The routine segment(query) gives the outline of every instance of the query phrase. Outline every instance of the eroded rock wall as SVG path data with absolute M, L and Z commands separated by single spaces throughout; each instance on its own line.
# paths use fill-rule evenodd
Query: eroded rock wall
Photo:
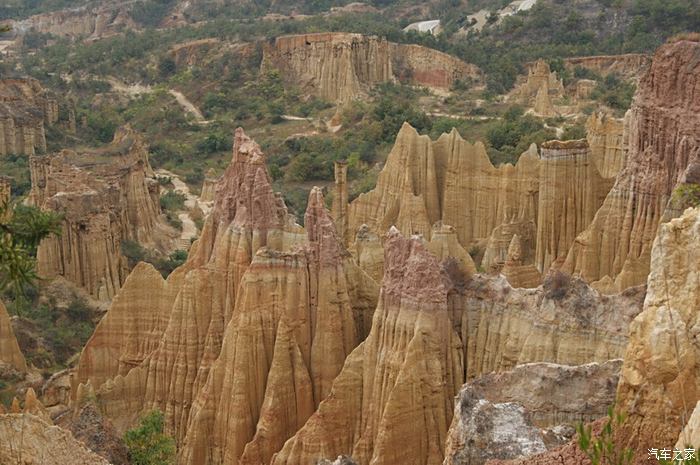
M 648 289 L 643 312 L 631 323 L 630 340 L 626 353 L 617 394 L 617 407 L 626 413 L 627 417 L 617 439 L 618 443 L 646 452 L 649 444 L 670 444 L 675 444 L 682 429 L 689 420 L 700 397 L 700 380 L 698 366 L 700 353 L 694 341 L 694 329 L 698 323 L 698 311 L 700 304 L 700 208 L 687 210 L 682 216 L 662 225 L 651 252 L 651 271 L 648 278 Z M 640 463 L 648 458 L 645 453 L 636 457 Z
M 167 250 L 168 228 L 160 219 L 159 188 L 147 159 L 147 148 L 139 135 L 128 127 L 118 130 L 111 145 L 104 149 L 79 153 L 67 150 L 56 154 L 30 157 L 32 188 L 28 201 L 35 206 L 62 214 L 62 235 L 48 237 L 41 242 L 37 254 L 37 269 L 41 277 L 50 278 L 61 276 L 87 290 L 91 295 L 104 300 L 113 298 L 128 274 L 126 259 L 121 253 L 122 241 L 128 240 Z
M 0 300 L 0 373 L 5 372 L 5 367 L 9 367 L 12 370 L 22 373 L 26 372 L 27 368 L 26 361 L 20 349 L 12 328 L 9 315 L 3 303 Z
M 58 106 L 56 100 L 48 96 L 46 92 L 35 79 L 0 79 L 0 156 L 10 154 L 21 154 L 32 155 L 46 151 L 46 145 L 45 126 L 54 124 L 58 119 Z
M 700 42 L 681 39 L 658 48 L 648 71 L 641 80 L 631 108 L 626 118 L 628 151 L 624 167 L 619 173 L 613 187 L 589 227 L 579 235 L 568 254 L 564 267 L 567 271 L 580 274 L 589 282 L 601 280 L 612 282 L 613 289 L 619 290 L 645 282 L 649 269 L 651 248 L 660 221 L 675 188 L 683 180 L 686 173 L 700 163 L 700 92 L 696 91 L 700 83 L 700 63 L 696 58 L 700 50 Z
M 481 79 L 481 73 L 477 67 L 441 52 L 417 45 L 394 44 L 376 36 L 346 33 L 318 33 L 278 37 L 264 44 L 262 70 L 278 69 L 284 79 L 299 86 L 305 92 L 333 102 L 344 102 L 366 95 L 370 88 L 379 83 L 395 81 L 444 89 L 449 89 L 456 80 Z

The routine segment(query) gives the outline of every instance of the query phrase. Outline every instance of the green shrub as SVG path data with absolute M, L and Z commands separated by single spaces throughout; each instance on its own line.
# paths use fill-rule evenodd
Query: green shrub
M 176 448 L 174 439 L 164 433 L 164 415 L 160 411 L 154 410 L 143 417 L 139 426 L 126 432 L 124 436 L 124 440 L 129 452 L 129 456 L 130 462 L 134 465 L 171 465 L 175 463 Z
M 173 212 L 184 210 L 186 198 L 184 194 L 177 192 L 173 191 L 169 191 L 160 197 L 160 205 L 163 210 Z
M 581 449 L 587 456 L 593 465 L 631 465 L 633 457 L 633 449 L 621 448 L 614 442 L 615 428 L 619 427 L 623 423 L 625 418 L 623 414 L 614 412 L 614 406 L 610 406 L 608 410 L 608 418 L 600 434 L 596 437 L 593 436 L 590 426 L 584 426 L 582 423 L 577 426 L 578 440 L 578 444 Z

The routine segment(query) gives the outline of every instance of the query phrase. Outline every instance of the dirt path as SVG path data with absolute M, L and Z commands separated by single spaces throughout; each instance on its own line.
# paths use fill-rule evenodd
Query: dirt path
M 127 84 L 117 80 L 117 79 L 109 77 L 105 80 L 111 85 L 113 90 L 133 97 L 152 92 L 153 90 L 151 86 L 139 84 Z M 208 124 L 209 120 L 206 120 L 201 112 L 185 95 L 178 91 L 173 89 L 169 89 L 168 93 L 173 96 L 186 113 L 191 114 L 198 124 Z
M 212 206 L 210 202 L 201 202 L 198 196 L 191 193 L 189 186 L 180 179 L 176 174 L 164 169 L 159 169 L 155 171 L 157 175 L 170 178 L 174 187 L 174 191 L 181 194 L 185 197 L 185 206 L 188 211 L 179 213 L 178 217 L 182 223 L 182 231 L 178 243 L 177 249 L 188 250 L 192 239 L 198 237 L 199 231 L 194 221 L 191 216 L 190 212 L 197 207 L 201 210 L 205 217 L 209 214 Z

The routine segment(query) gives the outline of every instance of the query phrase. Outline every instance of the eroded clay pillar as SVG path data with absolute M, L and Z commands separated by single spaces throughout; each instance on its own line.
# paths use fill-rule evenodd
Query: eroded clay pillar
M 348 239 L 347 223 L 348 207 L 347 167 L 347 162 L 343 160 L 334 162 L 335 189 L 333 198 L 332 213 L 335 224 L 338 234 L 342 239 L 344 244 L 347 245 Z

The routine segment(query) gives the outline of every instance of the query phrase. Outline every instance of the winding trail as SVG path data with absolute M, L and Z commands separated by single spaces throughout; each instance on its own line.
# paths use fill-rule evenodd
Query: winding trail
M 212 207 L 211 202 L 203 202 L 199 200 L 199 197 L 191 193 L 189 186 L 179 178 L 176 174 L 164 169 L 159 169 L 155 171 L 156 175 L 170 178 L 174 187 L 173 191 L 182 194 L 185 198 L 185 206 L 188 211 L 179 213 L 178 217 L 182 223 L 182 231 L 177 243 L 177 249 L 188 250 L 191 244 L 192 239 L 198 237 L 199 231 L 194 221 L 191 216 L 190 212 L 198 207 L 206 218 Z
M 109 77 L 105 79 L 111 86 L 113 90 L 130 96 L 137 96 L 152 92 L 153 88 L 149 85 L 137 84 L 127 84 L 112 77 Z M 168 93 L 175 98 L 184 111 L 192 116 L 198 124 L 207 124 L 210 122 L 205 119 L 200 110 L 182 93 L 174 89 L 168 89 Z

